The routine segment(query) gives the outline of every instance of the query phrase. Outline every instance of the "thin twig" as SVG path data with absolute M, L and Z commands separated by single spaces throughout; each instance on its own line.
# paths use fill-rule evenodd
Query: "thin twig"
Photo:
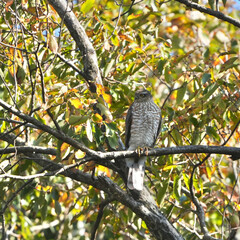
M 94 240 L 95 238 L 96 232 L 99 226 L 101 220 L 103 216 L 103 211 L 106 206 L 111 202 L 115 199 L 114 198 L 110 198 L 108 199 L 107 199 L 101 202 L 99 206 L 99 209 L 97 218 L 95 222 L 91 233 L 91 237 L 90 240 Z
M 120 17 L 125 15 L 130 12 L 135 2 L 135 0 L 130 0 L 132 1 L 130 6 L 128 10 L 121 14 L 121 16 L 119 13 L 118 17 L 113 18 L 112 21 L 116 21 L 114 20 L 118 19 L 118 21 Z M 122 8 L 122 4 L 121 2 L 120 9 Z
M 215 17 L 222 20 L 234 25 L 235 26 L 239 28 L 240 28 L 240 21 L 237 20 L 231 17 L 225 15 L 221 12 L 212 10 L 212 9 L 204 7 L 192 1 L 184 0 L 175 0 L 183 4 L 190 8 L 192 8 L 204 13 L 206 13 Z

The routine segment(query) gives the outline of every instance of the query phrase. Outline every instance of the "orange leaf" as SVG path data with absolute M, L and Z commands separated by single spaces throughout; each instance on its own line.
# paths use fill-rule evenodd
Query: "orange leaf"
M 222 56 L 218 57 L 214 62 L 213 65 L 216 66 L 220 64 L 222 64 L 226 62 L 228 57 L 226 56 Z
M 120 33 L 119 32 L 119 37 L 124 40 L 129 41 L 127 42 L 133 43 L 134 42 L 131 36 L 128 36 L 124 34 Z
M 8 8 L 13 4 L 13 0 L 7 0 L 5 8 L 5 9 L 8 13 Z
M 84 168 L 84 172 L 91 171 L 95 168 L 95 164 L 96 165 L 94 161 L 90 161 L 86 164 L 85 164 Z
M 102 95 L 103 99 L 104 97 L 105 102 L 111 104 L 112 102 L 112 98 L 110 94 L 105 93 L 105 91 L 108 91 L 108 88 L 101 85 L 102 84 L 97 84 L 97 92 L 98 96 Z
M 62 193 L 59 199 L 59 202 L 66 202 L 67 198 L 68 200 L 68 195 L 65 191 L 63 194 Z

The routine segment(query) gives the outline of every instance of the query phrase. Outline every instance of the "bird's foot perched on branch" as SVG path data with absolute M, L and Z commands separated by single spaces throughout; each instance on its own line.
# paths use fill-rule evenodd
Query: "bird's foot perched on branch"
M 142 147 L 144 148 L 138 147 L 136 150 L 137 153 L 139 157 L 140 157 L 142 153 L 146 153 L 147 156 L 150 148 L 148 147 Z

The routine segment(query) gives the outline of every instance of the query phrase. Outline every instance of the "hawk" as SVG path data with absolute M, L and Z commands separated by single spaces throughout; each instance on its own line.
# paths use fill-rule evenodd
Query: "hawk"
M 160 131 L 161 125 L 161 111 L 159 107 L 154 103 L 152 96 L 150 92 L 146 90 L 140 90 L 135 92 L 135 98 L 127 113 L 126 120 L 125 141 L 125 145 L 127 150 L 135 150 L 139 148 L 144 148 L 153 147 L 156 141 Z M 140 191 L 143 189 L 144 176 L 145 166 L 145 162 L 148 157 L 144 157 L 130 158 L 126 159 L 126 164 L 128 168 L 128 175 L 127 184 L 128 188 L 132 190 L 134 189 Z

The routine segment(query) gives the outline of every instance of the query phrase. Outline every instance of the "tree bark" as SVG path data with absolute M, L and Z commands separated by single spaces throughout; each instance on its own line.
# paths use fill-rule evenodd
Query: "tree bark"
M 84 28 L 83 27 L 79 22 L 77 18 L 73 12 L 68 5 L 66 0 L 48 0 L 48 1 L 58 13 L 59 16 L 61 17 L 80 50 L 82 54 L 83 58 L 84 69 L 83 73 L 85 79 L 88 83 L 92 92 L 96 92 L 96 83 L 102 85 L 102 80 L 100 72 L 98 65 L 97 56 L 95 50 L 86 33 Z

